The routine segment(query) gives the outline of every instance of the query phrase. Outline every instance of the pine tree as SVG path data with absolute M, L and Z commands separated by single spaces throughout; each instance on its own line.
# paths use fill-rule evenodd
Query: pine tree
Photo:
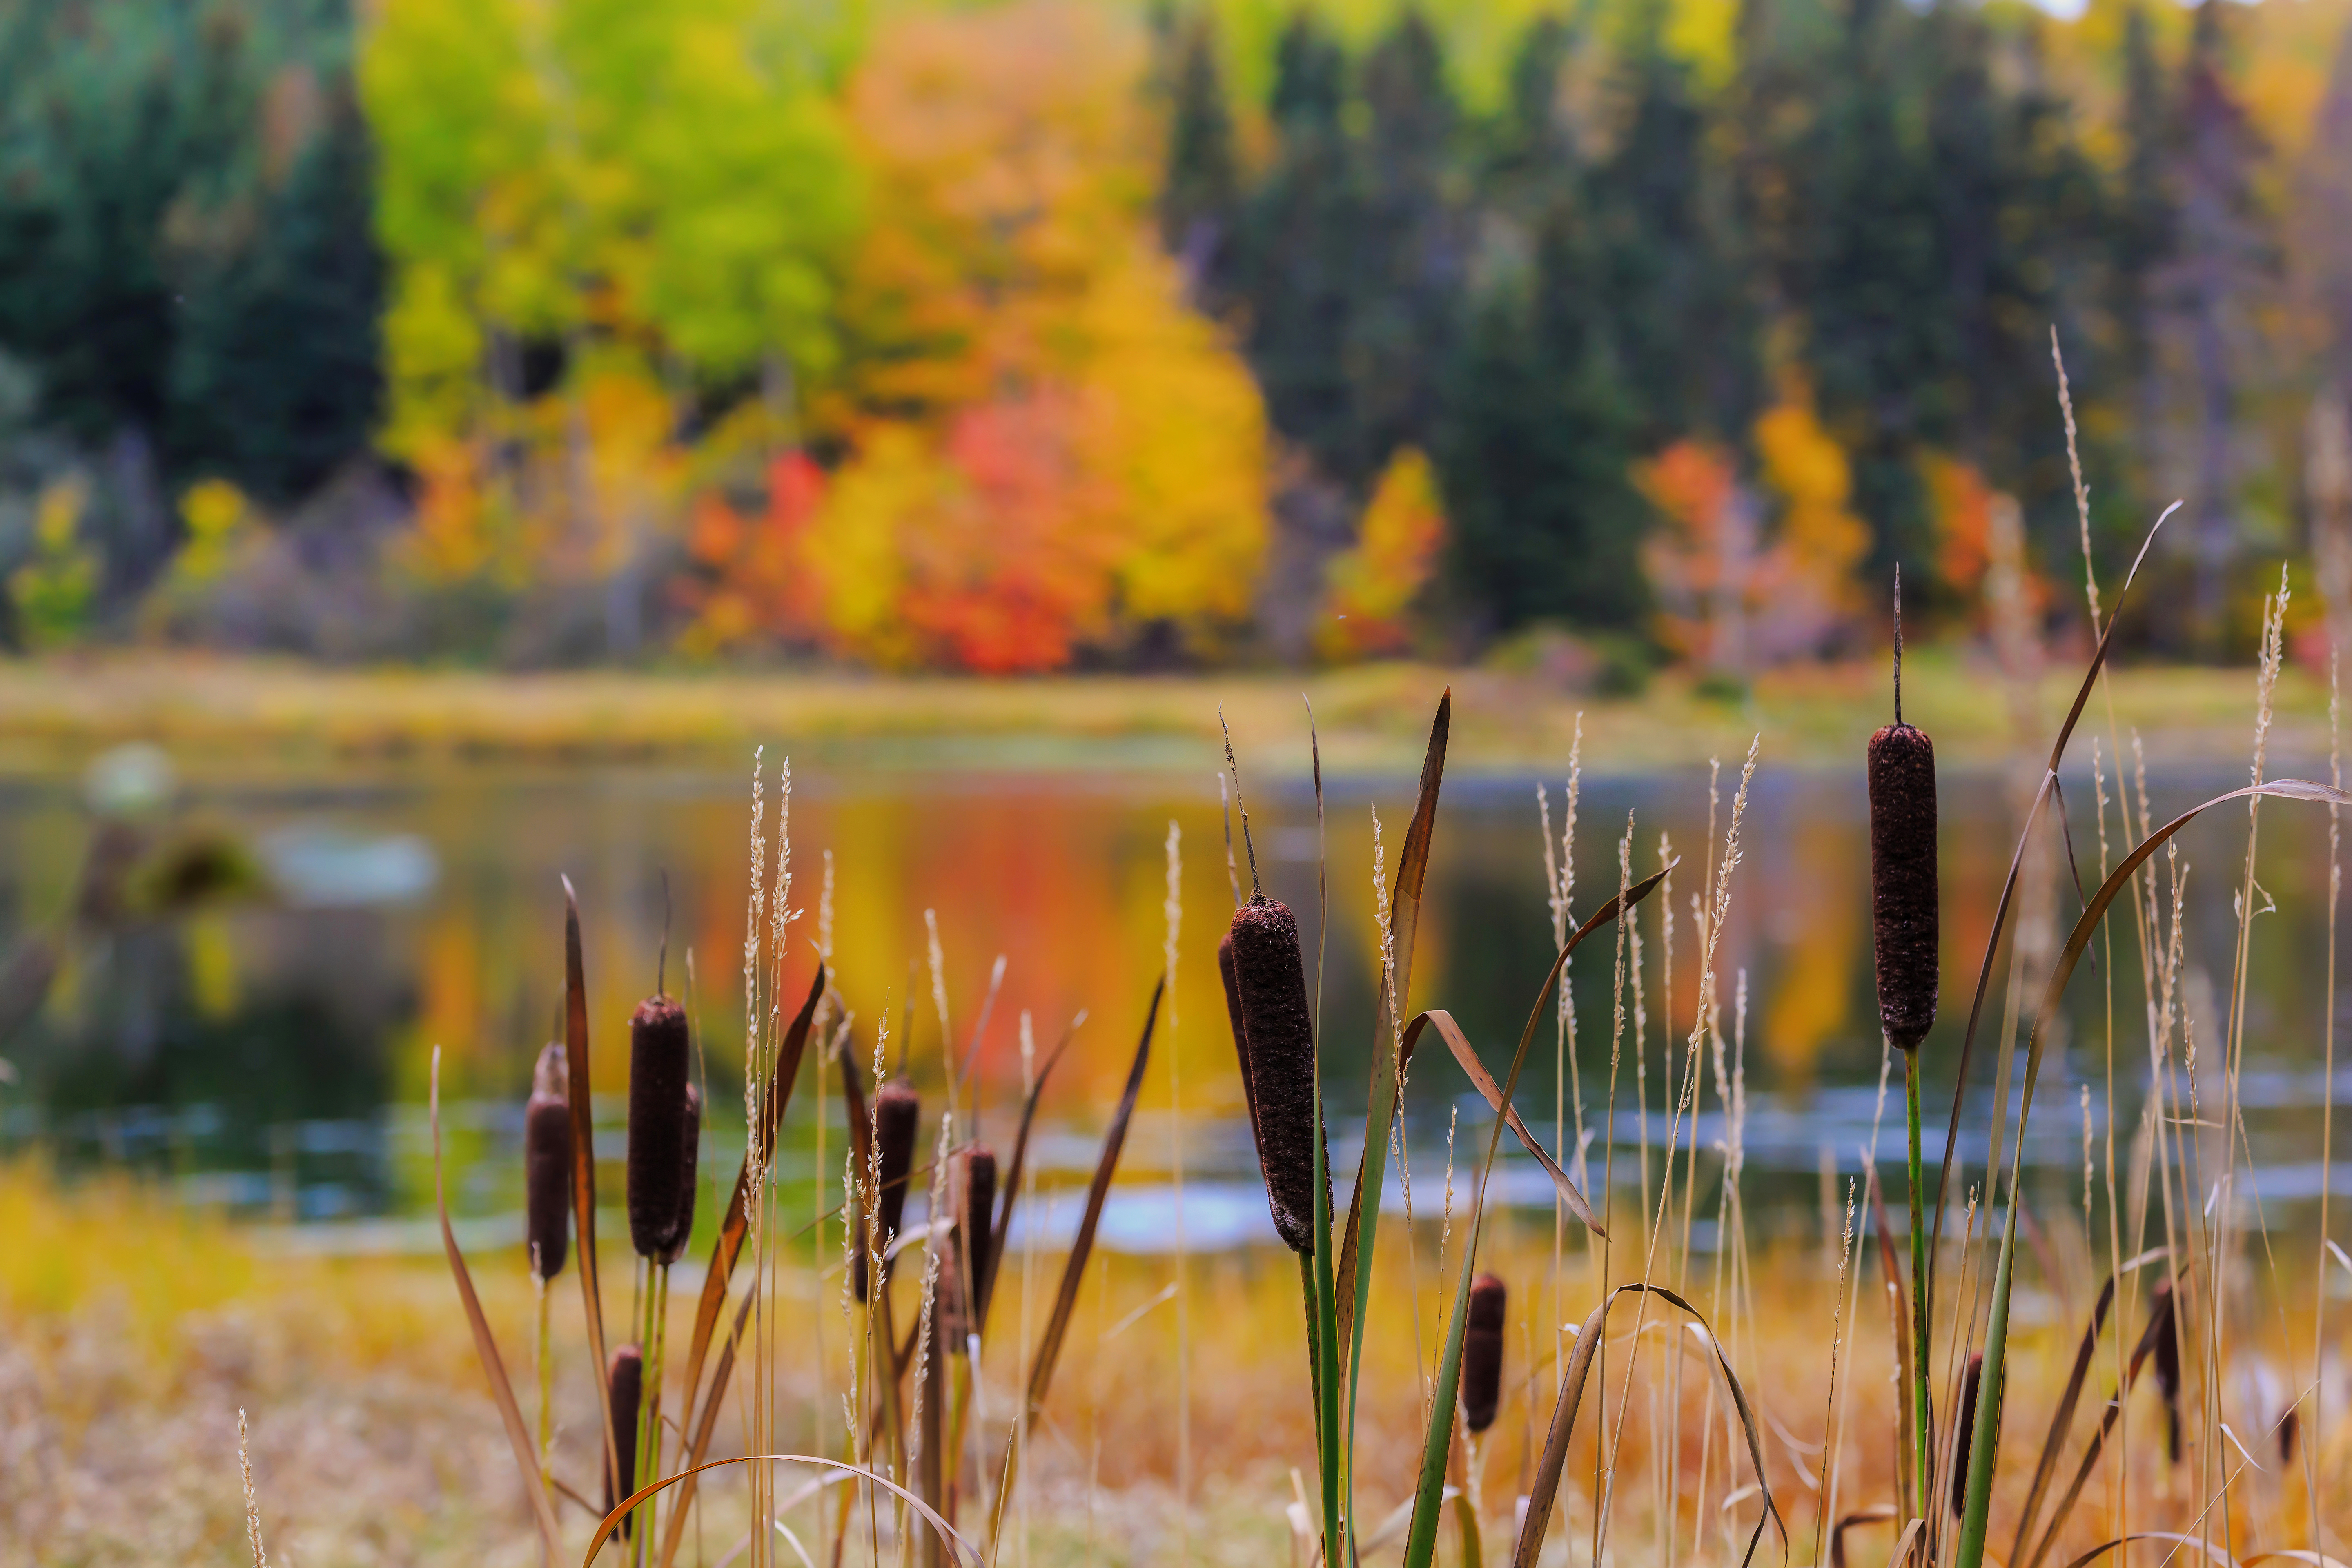
M 1168 142 L 1160 211 L 1163 245 L 1184 262 L 1197 295 L 1213 299 L 1227 234 L 1234 220 L 1239 187 L 1232 115 L 1223 81 L 1213 13 L 1205 9 L 1172 24 L 1173 59 L 1170 67 Z

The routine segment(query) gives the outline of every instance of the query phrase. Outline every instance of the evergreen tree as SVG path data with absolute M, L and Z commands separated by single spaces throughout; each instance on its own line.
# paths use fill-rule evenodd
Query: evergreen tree
M 2347 27 L 2338 46 L 2328 90 L 2321 105 L 2305 162 L 2302 203 L 2305 261 L 2326 337 L 2322 352 L 2321 375 L 2335 385 L 2339 399 L 2352 393 L 2352 27 Z
M 1166 168 L 1159 204 L 1163 245 L 1185 262 L 1197 293 L 1212 298 L 1226 237 L 1234 218 L 1239 188 L 1233 121 L 1222 72 L 1213 13 L 1204 9 L 1173 25 Z

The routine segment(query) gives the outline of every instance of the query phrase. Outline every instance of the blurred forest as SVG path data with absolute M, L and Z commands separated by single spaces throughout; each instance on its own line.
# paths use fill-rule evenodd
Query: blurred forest
M 2352 604 L 2352 6 L 2340 0 L 2097 0 L 2068 20 L 2011 0 L 1501 0 L 1422 8 L 1388 0 L 791 4 L 726 0 L 18 0 L 0 16 L 0 631 L 16 651 L 133 642 L 516 665 L 824 658 L 878 668 L 1019 671 L 1425 654 L 1520 660 L 1568 684 L 1622 689 L 1671 661 L 1719 679 L 1875 646 L 1894 563 L 1921 623 L 1968 637 L 2081 624 L 2080 535 L 2051 342 L 2064 345 L 2101 579 L 2111 588 L 2160 506 L 2182 499 L 2124 635 L 2167 657 L 2217 658 L 2246 647 L 2283 554 L 2316 573 L 2299 626 Z

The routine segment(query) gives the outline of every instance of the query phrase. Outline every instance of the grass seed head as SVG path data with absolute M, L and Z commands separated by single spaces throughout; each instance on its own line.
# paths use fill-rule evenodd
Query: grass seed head
M 1933 1026 L 1937 1010 L 1939 961 L 1936 768 L 1933 743 L 1925 731 L 1900 722 L 1880 729 L 1868 743 L 1867 763 L 1876 983 L 1883 1027 L 1894 1046 L 1915 1050 Z
M 675 1263 L 684 1252 L 692 1235 L 698 1190 L 698 1152 L 703 1097 L 698 1086 L 690 1082 L 688 1086 L 682 1151 L 682 1172 L 676 1218 L 659 1258 L 663 1263 Z
M 638 1346 L 625 1343 L 613 1350 L 608 1365 L 611 1418 L 619 1473 L 623 1481 L 623 1490 L 617 1495 L 612 1490 L 612 1476 L 606 1476 L 605 1511 L 635 1489 L 635 1449 L 639 1410 L 643 1394 L 644 1358 Z M 621 1530 L 625 1536 L 631 1532 L 633 1516 L 622 1521 Z
M 1234 974 L 1255 1100 L 1260 1159 L 1274 1222 L 1286 1245 L 1302 1255 L 1313 1251 L 1315 1203 L 1313 1182 L 1317 1118 L 1313 1028 L 1306 991 L 1298 927 L 1287 906 L 1259 892 L 1235 911 L 1230 931 Z
M 524 1133 L 526 1194 L 526 1240 L 532 1269 L 541 1279 L 553 1279 L 565 1267 L 572 1205 L 573 1143 L 571 1110 L 566 1090 L 567 1065 L 565 1047 L 552 1042 L 542 1049 L 534 1070 L 533 1089 L 527 1103 Z
M 633 1247 L 640 1257 L 661 1257 L 667 1248 L 681 1204 L 680 1182 L 685 1171 L 690 1061 L 688 1021 L 678 1001 L 658 994 L 637 1005 L 630 1019 L 631 1055 L 626 1173 L 626 1201 Z
M 1482 1433 L 1493 1425 L 1498 1410 L 1507 1290 L 1503 1279 L 1491 1273 L 1483 1273 L 1472 1282 L 1461 1371 L 1461 1403 L 1465 1425 L 1471 1433 Z

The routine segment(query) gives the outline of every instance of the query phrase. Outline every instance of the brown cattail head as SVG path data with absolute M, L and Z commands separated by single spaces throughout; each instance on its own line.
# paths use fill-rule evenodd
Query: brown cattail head
M 958 1247 L 950 1245 L 941 1252 L 937 1278 L 935 1309 L 938 1336 L 945 1350 L 955 1355 L 966 1355 L 972 1321 L 971 1303 L 962 1281 L 967 1278 L 961 1266 Z
M 919 1128 L 920 1108 L 917 1091 L 902 1079 L 893 1079 L 879 1087 L 872 1102 L 879 1189 L 875 1200 L 876 1216 L 872 1245 L 877 1253 L 884 1253 L 898 1229 L 905 1205 L 907 1184 Z M 865 1238 L 860 1238 L 852 1258 L 853 1289 L 859 1301 L 866 1300 L 869 1288 Z
M 1230 931 L 1220 940 L 1217 955 L 1220 973 L 1228 1006 L 1229 1021 L 1236 1050 L 1240 1076 L 1252 1130 L 1254 1152 L 1259 1149 L 1258 1114 L 1250 1062 L 1250 1055 L 1234 963 L 1233 938 Z
M 997 1160 L 991 1146 L 975 1142 L 959 1152 L 953 1173 L 952 1211 L 960 1242 L 950 1251 L 970 1264 L 970 1274 L 959 1276 L 971 1281 L 965 1304 L 971 1306 L 975 1324 L 982 1322 L 992 1280 L 994 1209 L 998 1177 Z
M 682 1256 L 692 1235 L 697 1197 L 699 1137 L 703 1098 L 698 1085 L 689 1083 L 687 1088 L 687 1099 L 682 1143 L 682 1169 L 677 1212 L 666 1245 L 658 1257 L 664 1264 L 675 1263 Z
M 1482 1433 L 1493 1425 L 1498 1410 L 1507 1288 L 1498 1277 L 1487 1272 L 1477 1277 L 1472 1284 L 1467 1309 L 1467 1323 L 1461 1366 L 1461 1403 L 1465 1426 L 1474 1434 Z
M 1973 1430 L 1978 1408 L 1984 1356 L 1980 1352 L 1972 1354 L 1965 1373 L 1959 1404 L 1951 1470 L 1951 1509 L 1956 1519 L 1964 1516 Z
M 605 1476 L 605 1512 L 620 1500 L 636 1490 L 635 1469 L 636 1434 L 643 1391 L 643 1355 L 636 1344 L 624 1344 L 613 1350 L 608 1365 L 608 1383 L 612 1426 L 618 1470 L 623 1484 L 620 1493 L 614 1494 L 611 1472 Z M 630 1533 L 635 1514 L 623 1520 L 621 1529 L 625 1536 Z
M 2285 1465 L 2293 1465 L 2299 1432 L 2299 1412 L 2294 1406 L 2289 1406 L 2278 1422 L 2276 1431 L 2281 1462 Z
M 1284 1242 L 1297 1253 L 1313 1252 L 1315 1202 L 1313 1178 L 1318 1117 L 1312 1022 L 1306 992 L 1298 928 L 1287 907 L 1260 891 L 1236 911 L 1230 929 L 1234 973 L 1254 1092 L 1260 1159 L 1274 1223 Z
M 526 1105 L 524 1132 L 527 1250 L 534 1276 L 542 1280 L 553 1279 L 564 1268 L 572 1205 L 573 1149 L 572 1127 L 566 1087 L 568 1070 L 565 1047 L 559 1042 L 544 1046 L 534 1069 L 533 1089 Z
M 676 999 L 659 994 L 640 1004 L 630 1018 L 631 1056 L 626 1173 L 626 1201 L 633 1247 L 640 1257 L 658 1258 L 665 1252 L 680 1207 L 690 1063 L 688 1026 L 685 1011 Z
M 2152 1367 L 2159 1397 L 2168 1414 L 2168 1462 L 2178 1466 L 2181 1458 L 2179 1402 L 2181 1367 L 2177 1320 L 2177 1302 L 2170 1279 L 2159 1279 L 2152 1290 L 2150 1321 L 2146 1332 L 2151 1342 Z
M 1934 747 L 1925 731 L 1898 722 L 1877 731 L 1866 748 L 1870 817 L 1874 952 L 1877 987 L 1883 1027 L 1894 1046 L 1915 1050 L 1935 1022 L 1938 984 L 1937 809 Z

